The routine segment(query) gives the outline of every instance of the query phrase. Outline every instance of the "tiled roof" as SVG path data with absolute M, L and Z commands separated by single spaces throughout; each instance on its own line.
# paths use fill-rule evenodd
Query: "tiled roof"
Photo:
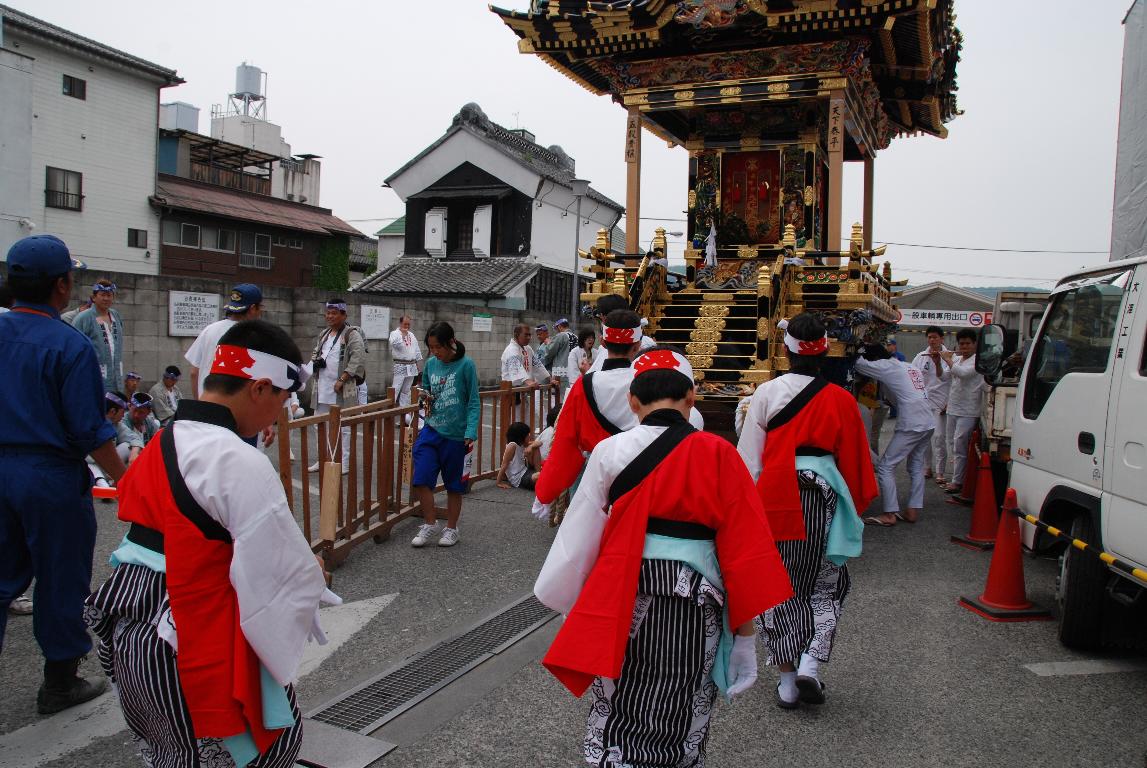
M 521 258 L 496 257 L 477 261 L 444 262 L 428 257 L 403 256 L 392 265 L 376 272 L 351 287 L 351 291 L 393 294 L 475 296 L 488 298 L 503 297 L 538 271 L 539 265 Z
M 299 231 L 311 232 L 323 235 L 336 234 L 362 236 L 361 232 L 332 214 L 328 209 L 196 182 L 172 176 L 161 174 L 158 178 L 152 202 L 156 206 L 207 214 Z
M 151 75 L 165 81 L 171 86 L 185 82 L 175 71 L 82 36 L 24 13 L 5 5 L 0 5 L 0 17 L 3 17 L 3 23 L 32 34 L 75 48 Z
M 387 184 L 416 164 L 436 149 L 452 136 L 461 131 L 468 132 L 544 178 L 568 187 L 571 181 L 576 178 L 574 161 L 557 145 L 546 148 L 523 135 L 521 131 L 510 130 L 490 120 L 477 104 L 469 103 L 462 107 L 445 134 L 387 178 Z M 624 206 L 590 187 L 586 196 L 590 199 L 619 211 L 624 210 Z
M 405 216 L 400 216 L 392 222 L 376 232 L 375 235 L 379 237 L 394 236 L 403 236 L 405 233 Z

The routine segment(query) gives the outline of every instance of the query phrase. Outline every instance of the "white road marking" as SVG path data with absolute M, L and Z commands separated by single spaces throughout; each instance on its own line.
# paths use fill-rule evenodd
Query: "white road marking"
M 124 731 L 126 726 L 117 697 L 109 692 L 95 700 L 48 717 L 0 737 L 0 764 L 7 768 L 33 768 L 87 746 L 93 741 Z M 300 664 L 299 678 L 304 677 L 312 672 L 363 628 L 399 595 L 395 593 L 321 609 L 320 616 L 329 641 L 327 645 L 308 644 Z
M 1116 659 L 1087 659 L 1089 660 L 1035 663 L 1024 665 L 1024 668 L 1039 676 L 1070 676 L 1121 673 L 1147 671 L 1147 661 Z

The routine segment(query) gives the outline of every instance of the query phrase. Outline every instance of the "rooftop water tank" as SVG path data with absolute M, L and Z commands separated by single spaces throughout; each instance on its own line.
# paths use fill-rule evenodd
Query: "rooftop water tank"
M 236 68 L 236 83 L 235 94 L 258 97 L 262 97 L 262 70 L 256 66 L 250 65 L 244 62 Z

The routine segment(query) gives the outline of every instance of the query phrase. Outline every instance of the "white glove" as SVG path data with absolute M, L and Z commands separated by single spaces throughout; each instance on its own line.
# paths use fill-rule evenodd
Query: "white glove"
M 320 645 L 327 645 L 328 639 L 321 625 L 319 608 L 316 607 L 311 629 L 309 635 L 310 639 Z M 325 589 L 320 598 L 320 605 L 328 605 L 337 606 L 343 604 L 343 599 L 329 589 Z
M 728 669 L 728 684 L 727 695 L 730 697 L 743 692 L 752 686 L 757 679 L 758 671 L 756 648 L 756 634 L 749 636 L 736 635 L 733 646 Z
M 541 503 L 535 496 L 531 509 L 531 513 L 536 519 L 545 521 L 549 519 L 550 515 L 550 505 Z

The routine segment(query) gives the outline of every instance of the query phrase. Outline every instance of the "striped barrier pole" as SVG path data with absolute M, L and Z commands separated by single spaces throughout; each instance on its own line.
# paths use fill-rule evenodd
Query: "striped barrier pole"
M 1072 537 L 1061 530 L 1042 521 L 1037 518 L 1018 509 L 1005 509 L 1023 520 L 1044 530 L 1053 536 L 1068 543 L 1072 547 L 1096 557 L 1109 566 L 1137 580 L 1147 587 L 1147 572 L 1083 541 Z

